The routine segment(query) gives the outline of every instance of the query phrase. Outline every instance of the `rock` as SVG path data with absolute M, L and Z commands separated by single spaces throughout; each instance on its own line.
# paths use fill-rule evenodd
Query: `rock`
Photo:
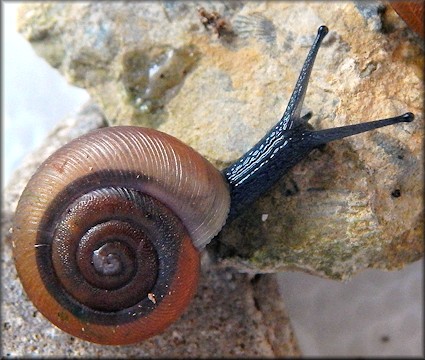
M 367 2 L 359 1 L 355 1 L 355 6 L 366 21 L 370 29 L 376 31 L 382 31 L 382 15 L 385 10 L 385 4 L 381 2 L 375 1 Z
M 163 333 L 142 343 L 131 346 L 105 346 L 89 343 L 66 334 L 48 322 L 36 309 L 28 299 L 19 281 L 13 262 L 10 242 L 5 242 L 2 253 L 2 269 L 3 273 L 2 292 L 3 296 L 2 339 L 2 351 L 4 356 L 20 357 L 35 356 L 47 357 L 90 356 L 114 358 L 121 357 L 216 357 L 267 357 L 300 356 L 300 351 L 278 290 L 278 285 L 275 275 L 265 275 L 253 277 L 212 263 L 206 252 L 202 259 L 202 273 L 197 294 L 194 300 L 180 319 Z M 62 121 L 52 132 L 41 147 L 25 159 L 23 165 L 13 174 L 9 184 L 4 191 L 2 215 L 2 238 L 8 238 L 12 217 L 19 196 L 30 177 L 43 160 L 59 147 L 76 137 L 96 128 L 105 126 L 103 114 L 95 104 L 87 103 L 76 115 Z
M 86 88 L 105 113 L 109 124 L 135 124 L 154 127 L 176 136 L 196 149 L 220 168 L 227 166 L 258 141 L 282 114 L 318 26 L 326 23 L 331 29 L 318 55 L 304 109 L 313 111 L 312 125 L 317 128 L 326 128 L 393 116 L 409 111 L 416 114 L 415 122 L 383 129 L 338 141 L 314 152 L 297 166 L 242 217 L 224 229 L 214 247 L 224 264 L 255 272 L 270 272 L 295 269 L 334 279 L 346 279 L 364 268 L 396 269 L 423 256 L 423 176 L 422 167 L 423 111 L 423 49 L 420 41 L 392 11 L 377 2 L 367 7 L 352 3 L 229 2 L 166 2 L 57 3 L 27 4 L 22 6 L 19 19 L 19 29 L 41 55 L 73 84 Z M 221 36 L 209 26 L 203 26 L 197 10 L 198 5 L 218 13 L 231 31 Z

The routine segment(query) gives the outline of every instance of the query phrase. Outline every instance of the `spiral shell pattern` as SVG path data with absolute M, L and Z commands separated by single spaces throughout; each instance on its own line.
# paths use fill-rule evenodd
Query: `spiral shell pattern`
M 46 160 L 29 182 L 18 204 L 13 227 L 13 243 L 16 268 L 25 290 L 39 311 L 61 329 L 89 341 L 105 344 L 128 344 L 143 340 L 161 331 L 177 319 L 188 304 L 196 291 L 199 272 L 199 251 L 219 232 L 227 217 L 230 202 L 228 188 L 220 172 L 191 148 L 169 135 L 150 129 L 135 127 L 113 127 L 94 131 L 67 144 Z

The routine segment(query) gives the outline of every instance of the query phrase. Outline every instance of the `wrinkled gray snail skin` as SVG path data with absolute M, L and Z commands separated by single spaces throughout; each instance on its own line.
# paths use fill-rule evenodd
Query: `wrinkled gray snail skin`
M 99 129 L 72 141 L 57 151 L 44 162 L 30 180 L 20 199 L 14 220 L 12 237 L 15 265 L 26 293 L 43 315 L 62 330 L 88 341 L 103 344 L 119 345 L 139 342 L 162 331 L 179 317 L 190 302 L 197 288 L 200 264 L 199 254 L 221 229 L 266 191 L 293 166 L 314 149 L 328 142 L 396 123 L 413 121 L 414 116 L 410 113 L 387 119 L 323 130 L 312 130 L 308 123 L 311 114 L 300 115 L 311 71 L 320 45 L 329 30 L 322 25 L 306 59 L 288 106 L 281 119 L 251 150 L 221 172 L 195 151 L 174 137 L 152 129 L 130 126 L 121 126 Z

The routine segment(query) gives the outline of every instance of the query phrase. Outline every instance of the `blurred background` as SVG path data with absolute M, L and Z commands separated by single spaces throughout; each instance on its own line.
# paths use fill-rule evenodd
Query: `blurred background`
M 365 270 L 348 283 L 343 283 L 318 278 L 307 274 L 291 272 L 279 274 L 282 297 L 296 333 L 302 353 L 306 356 L 350 356 L 354 357 L 385 356 L 423 356 L 423 260 L 405 267 L 402 271 L 388 272 L 373 270 Z M 89 97 L 85 90 L 68 85 L 63 77 L 43 60 L 37 56 L 30 45 L 16 31 L 16 10 L 20 3 L 2 3 L 3 93 L 2 185 L 6 185 L 14 169 L 18 167 L 24 156 L 41 144 L 44 138 L 57 122 L 78 109 Z

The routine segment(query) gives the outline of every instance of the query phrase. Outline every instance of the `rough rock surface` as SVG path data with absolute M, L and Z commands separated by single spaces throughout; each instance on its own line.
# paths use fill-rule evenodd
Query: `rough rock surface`
M 155 127 L 179 138 L 196 149 L 220 168 L 229 164 L 259 140 L 281 115 L 319 25 L 327 24 L 330 31 L 318 56 L 305 102 L 305 110 L 313 110 L 312 126 L 326 128 L 397 115 L 409 111 L 416 114 L 416 121 L 337 141 L 314 153 L 297 166 L 242 217 L 222 232 L 217 250 L 225 263 L 256 272 L 267 272 L 296 269 L 335 279 L 346 279 L 359 270 L 369 267 L 394 269 L 423 256 L 422 162 L 423 114 L 423 50 L 420 39 L 408 29 L 392 9 L 377 3 L 369 8 L 350 2 L 163 2 L 53 3 L 29 4 L 22 7 L 18 27 L 42 57 L 62 72 L 70 82 L 86 88 L 105 113 L 109 124 L 136 124 Z M 210 26 L 204 27 L 197 11 L 198 6 L 221 14 L 233 32 L 219 36 Z
M 50 324 L 34 307 L 25 294 L 17 276 L 12 257 L 10 241 L 2 244 L 2 336 L 1 352 L 3 357 L 26 357 L 30 356 L 49 357 L 96 357 L 117 358 L 140 357 L 196 357 L 291 357 L 300 355 L 296 339 L 281 300 L 275 275 L 263 275 L 254 277 L 214 265 L 206 252 L 202 260 L 202 273 L 197 294 L 194 300 L 180 319 L 163 333 L 143 343 L 130 346 L 105 346 L 89 343 L 70 336 Z M 10 182 L 4 191 L 2 215 L 2 239 L 8 237 L 13 212 L 20 194 L 30 177 L 43 160 L 55 150 L 72 139 L 93 129 L 105 126 L 104 117 L 97 106 L 89 103 L 76 116 L 68 118 L 58 125 L 49 136 L 41 147 L 26 158 L 22 166 L 14 173 Z

